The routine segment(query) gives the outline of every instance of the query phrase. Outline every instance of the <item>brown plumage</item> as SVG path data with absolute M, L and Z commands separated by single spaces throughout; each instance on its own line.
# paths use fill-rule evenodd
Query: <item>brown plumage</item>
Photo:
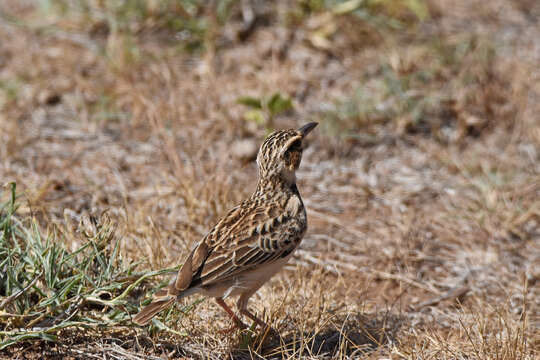
M 307 228 L 307 219 L 305 209 L 296 185 L 295 172 L 300 165 L 304 138 L 318 123 L 311 122 L 298 129 L 275 131 L 266 138 L 258 153 L 259 180 L 255 192 L 239 205 L 229 211 L 199 243 L 187 258 L 177 275 L 167 287 L 155 293 L 153 302 L 140 311 L 133 319 L 135 323 L 143 325 L 159 312 L 185 296 L 197 293 L 216 298 L 217 303 L 225 309 L 237 327 L 246 327 L 222 299 L 239 294 L 237 306 L 240 314 L 245 315 L 263 327 L 267 325 L 247 310 L 248 299 L 285 264 L 300 242 Z

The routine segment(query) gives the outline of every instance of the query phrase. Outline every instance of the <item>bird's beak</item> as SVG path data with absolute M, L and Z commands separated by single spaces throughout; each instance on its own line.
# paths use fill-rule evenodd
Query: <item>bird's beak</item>
M 317 122 L 312 122 L 308 123 L 299 128 L 298 130 L 302 136 L 303 137 L 304 137 L 312 131 L 318 124 Z

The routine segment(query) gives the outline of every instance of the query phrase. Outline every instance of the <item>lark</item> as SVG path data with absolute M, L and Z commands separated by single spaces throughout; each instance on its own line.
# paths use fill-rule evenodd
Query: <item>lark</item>
M 259 179 L 254 193 L 239 205 L 230 210 L 196 246 L 186 259 L 178 273 L 168 286 L 156 292 L 151 303 L 142 309 L 133 319 L 136 324 L 144 325 L 159 312 L 167 308 L 184 297 L 197 293 L 213 298 L 227 312 L 234 324 L 228 331 L 238 328 L 247 328 L 239 317 L 227 304 L 223 299 L 238 295 L 237 307 L 239 314 L 246 316 L 264 329 L 268 325 L 248 310 L 248 301 L 255 292 L 284 266 L 300 243 L 307 229 L 307 218 L 305 208 L 296 184 L 296 173 L 301 161 L 305 137 L 318 125 L 314 121 L 296 129 L 274 131 L 266 138 L 258 152 L 257 161 L 259 172 Z

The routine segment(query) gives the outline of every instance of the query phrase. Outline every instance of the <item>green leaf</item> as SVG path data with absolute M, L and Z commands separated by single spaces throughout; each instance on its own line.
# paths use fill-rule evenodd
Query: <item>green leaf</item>
M 332 8 L 333 12 L 338 15 L 342 15 L 350 13 L 356 10 L 362 5 L 363 1 L 364 0 L 350 0 L 343 2 L 339 3 Z
M 427 6 L 425 2 L 421 0 L 405 0 L 405 4 L 415 15 L 420 21 L 424 20 L 429 17 L 429 11 Z
M 289 110 L 293 107 L 291 99 L 287 96 L 282 96 L 278 91 L 272 95 L 268 101 L 267 106 L 272 116 L 274 116 Z
M 251 110 L 244 113 L 244 119 L 247 121 L 255 122 L 256 124 L 261 125 L 265 124 L 266 120 L 264 114 L 261 110 Z
M 38 339 L 55 342 L 58 338 L 54 335 L 48 334 L 44 332 L 34 332 L 30 331 L 27 333 L 20 333 L 16 335 L 11 337 L 7 337 L 5 341 L 0 342 L 0 352 L 6 348 L 11 345 L 15 344 L 18 342 L 35 339 Z
M 155 318 L 153 318 L 152 321 L 152 325 L 154 325 L 157 329 L 175 334 L 179 336 L 187 336 L 187 333 L 177 331 L 167 326 L 162 322 L 159 320 Z
M 262 109 L 262 100 L 254 97 L 246 96 L 242 96 L 244 97 L 239 97 L 237 100 L 238 103 L 255 109 Z

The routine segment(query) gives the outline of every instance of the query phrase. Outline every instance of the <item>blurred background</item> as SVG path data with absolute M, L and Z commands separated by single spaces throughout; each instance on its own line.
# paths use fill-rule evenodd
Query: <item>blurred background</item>
M 37 250 L 28 229 L 34 229 L 69 254 L 87 243 L 79 225 L 85 218 L 105 214 L 116 230 L 106 237 L 123 261 L 110 264 L 140 274 L 176 265 L 223 214 L 253 191 L 258 177 L 254 157 L 263 138 L 274 129 L 298 127 L 312 120 L 321 123 L 311 138 L 298 175 L 299 188 L 308 209 L 310 229 L 297 255 L 286 271 L 261 290 L 252 305 L 261 314 L 264 308 L 282 335 L 281 343 L 250 348 L 257 353 L 320 357 L 465 358 L 533 359 L 540 344 L 540 4 L 534 0 L 296 0 L 292 1 L 232 0 L 1 0 L 0 7 L 0 198 L 9 205 L 14 181 L 19 205 L 9 215 L 20 222 L 8 222 L 1 246 L 8 255 L 16 242 L 21 254 L 11 260 L 21 271 L 0 279 L 0 295 L 7 297 L 28 286 L 33 293 L 5 306 L 9 314 L 26 313 L 56 304 L 44 317 L 54 318 L 84 293 L 70 288 L 59 298 L 50 297 L 66 285 L 28 275 L 50 271 L 37 256 L 31 272 L 22 255 Z M 155 356 L 173 349 L 176 355 L 194 356 L 212 351 L 217 358 L 243 356 L 247 345 L 226 337 L 206 338 L 228 320 L 208 300 L 188 315 L 169 313 L 176 321 L 145 344 L 121 343 L 73 338 L 55 343 L 58 351 L 75 356 L 74 348 L 87 355 L 105 347 Z M 144 281 L 130 299 L 122 299 L 123 317 L 112 317 L 116 298 L 131 282 L 110 277 L 121 285 L 94 294 L 96 282 L 80 283 L 107 321 L 81 305 L 71 320 L 87 317 L 125 334 L 128 316 L 158 281 Z M 13 345 L 29 339 L 12 329 L 33 326 L 38 315 L 21 323 L 0 315 L 0 348 L 12 355 Z M 75 268 L 60 267 L 51 277 L 71 276 Z M 155 346 L 166 334 L 174 340 L 167 350 Z M 37 349 L 24 351 L 48 351 L 52 345 L 45 341 Z M 178 336 L 180 330 L 192 335 L 189 340 Z M 34 338 L 50 340 L 38 332 Z

